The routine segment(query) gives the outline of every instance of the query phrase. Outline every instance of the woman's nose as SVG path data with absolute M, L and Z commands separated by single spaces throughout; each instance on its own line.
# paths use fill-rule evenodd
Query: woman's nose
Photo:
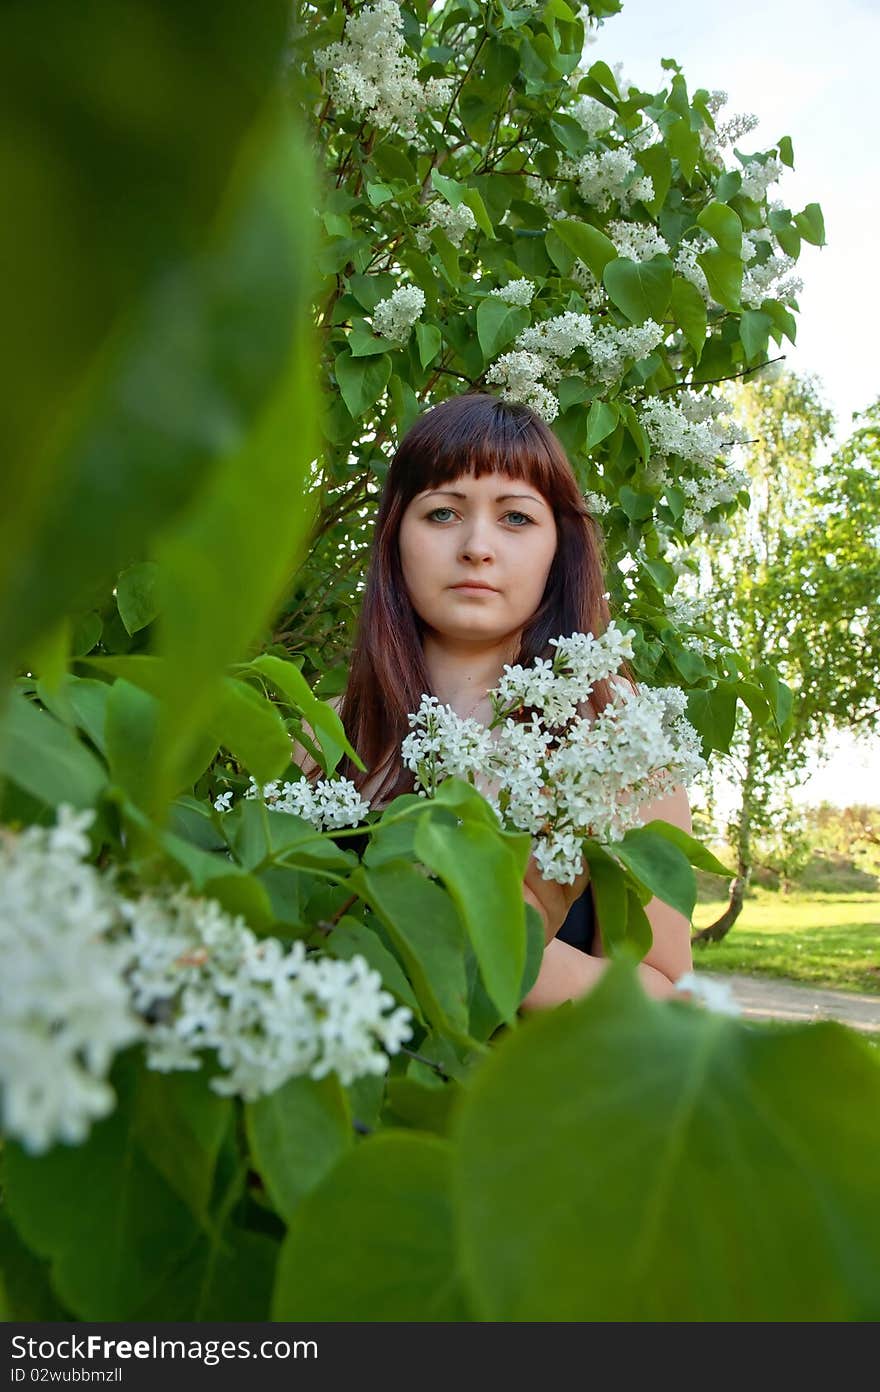
M 489 559 L 495 553 L 488 526 L 477 518 L 463 529 L 460 542 L 459 552 L 462 559 L 471 561 Z

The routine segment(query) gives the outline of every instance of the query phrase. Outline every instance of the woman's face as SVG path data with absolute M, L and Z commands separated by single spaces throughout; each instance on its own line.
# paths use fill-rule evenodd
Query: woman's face
M 491 643 L 519 634 L 539 606 L 557 546 L 557 530 L 551 506 L 534 487 L 505 473 L 488 473 L 477 479 L 469 474 L 415 497 L 404 512 L 399 533 L 399 547 L 403 576 L 414 608 L 430 632 L 450 638 Z M 464 588 L 469 583 L 485 588 Z

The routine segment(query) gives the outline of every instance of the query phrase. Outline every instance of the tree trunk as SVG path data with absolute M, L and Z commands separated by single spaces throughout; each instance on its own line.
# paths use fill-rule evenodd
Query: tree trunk
M 731 884 L 728 906 L 717 920 L 691 937 L 691 945 L 719 942 L 727 935 L 741 913 L 745 894 L 752 872 L 751 826 L 752 806 L 758 763 L 758 739 L 756 722 L 752 716 L 749 722 L 749 737 L 741 804 L 737 826 L 737 873 Z

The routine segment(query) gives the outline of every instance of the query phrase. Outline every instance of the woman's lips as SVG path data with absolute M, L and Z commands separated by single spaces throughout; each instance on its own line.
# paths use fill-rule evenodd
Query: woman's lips
M 499 592 L 492 587 L 481 584 L 474 584 L 466 582 L 452 587 L 455 590 L 462 592 L 471 594 L 480 593 L 486 594 Z

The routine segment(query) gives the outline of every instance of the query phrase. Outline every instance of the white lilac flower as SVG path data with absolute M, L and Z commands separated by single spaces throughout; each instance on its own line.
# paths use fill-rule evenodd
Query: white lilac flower
M 673 259 L 674 268 L 677 273 L 694 285 L 708 306 L 714 303 L 704 270 L 698 263 L 697 258 L 716 244 L 708 234 L 700 230 L 692 237 L 680 244 Z
M 378 334 L 392 341 L 405 342 L 409 336 L 413 326 L 422 314 L 425 304 L 425 295 L 420 287 L 407 285 L 399 287 L 387 298 L 380 301 L 373 311 L 373 326 Z
M 793 258 L 785 254 L 771 254 L 761 261 L 756 260 L 758 242 L 766 240 L 754 232 L 744 237 L 744 257 L 748 262 L 744 269 L 741 296 L 742 303 L 749 308 L 759 308 L 764 299 L 773 299 L 783 303 L 791 303 L 803 289 L 803 280 L 792 273 L 796 264 Z
M 602 103 L 587 95 L 581 95 L 567 110 L 567 114 L 571 115 L 588 135 L 593 139 L 610 130 L 615 120 L 615 113 Z
M 742 1011 L 728 983 L 719 981 L 688 971 L 675 982 L 675 989 L 687 994 L 713 1012 L 733 1016 L 740 1016 Z
M 427 248 L 430 238 L 430 230 L 434 227 L 439 227 L 445 234 L 453 246 L 460 247 L 465 235 L 476 228 L 476 219 L 471 209 L 463 203 L 453 207 L 440 198 L 436 198 L 427 205 L 429 219 L 428 223 L 417 230 L 416 237 L 417 244 L 423 251 Z
M 452 80 L 434 78 L 422 85 L 419 80 L 416 59 L 406 52 L 400 6 L 393 0 L 375 0 L 347 18 L 342 39 L 315 53 L 316 67 L 326 74 L 330 92 L 338 104 L 382 129 L 397 127 L 406 135 L 414 132 L 414 117 L 428 107 L 445 105 L 452 97 Z
M 622 147 L 598 152 L 587 152 L 574 162 L 573 175 L 577 180 L 578 190 L 585 202 L 603 212 L 613 200 L 626 212 L 637 200 L 650 201 L 654 195 L 653 180 L 648 176 L 643 174 L 628 150 Z
M 583 494 L 584 502 L 589 512 L 594 516 L 600 516 L 609 511 L 611 505 L 606 497 L 594 491 L 588 491 Z
M 423 697 L 419 712 L 408 716 L 413 729 L 405 741 L 407 765 L 416 774 L 416 789 L 431 796 L 446 776 L 465 777 L 476 786 L 489 784 L 484 794 L 504 826 L 530 833 L 537 863 L 547 878 L 571 884 L 583 868 L 582 843 L 587 835 L 609 844 L 640 823 L 639 805 L 669 792 L 678 782 L 689 781 L 704 768 L 698 734 L 684 717 L 686 697 L 678 688 L 634 689 L 616 675 L 622 661 L 632 656 L 632 637 L 611 624 L 603 635 L 575 634 L 550 641 L 556 652 L 553 659 L 537 659 L 529 668 L 507 665 L 492 697 L 494 716 L 488 731 L 473 721 L 465 721 L 431 697 Z M 596 681 L 609 680 L 613 698 L 593 721 L 580 714 Z
M 755 159 L 746 164 L 742 172 L 742 182 L 740 192 L 743 196 L 758 202 L 762 201 L 770 184 L 778 181 L 783 173 L 783 166 L 777 157 L 771 156 L 765 162 Z
M 619 220 L 614 220 L 609 224 L 608 233 L 614 243 L 619 255 L 637 262 L 647 261 L 657 254 L 669 254 L 669 245 L 663 237 L 653 225 Z
M 586 345 L 588 354 L 591 359 L 595 377 L 606 385 L 615 382 L 622 374 L 627 364 L 644 360 L 664 340 L 665 334 L 663 327 L 651 319 L 647 319 L 641 324 L 619 329 L 604 325 L 596 331 L 591 341 Z
M 0 1084 L 3 1130 L 31 1153 L 42 1153 L 58 1141 L 74 1145 L 84 1139 L 94 1121 L 112 1111 L 116 1097 L 107 1079 L 115 1054 L 138 1039 L 143 1029 L 131 1009 L 124 974 L 132 953 L 111 882 L 84 859 L 91 851 L 86 830 L 95 815 L 59 806 L 55 828 L 30 827 L 16 835 L 0 828 Z
M 497 297 L 510 304 L 527 307 L 531 304 L 537 288 L 534 282 L 525 277 L 509 282 L 504 286 L 495 288 L 490 291 L 491 295 Z
M 581 288 L 586 305 L 589 309 L 598 310 L 602 308 L 605 302 L 605 293 L 604 288 L 593 272 L 584 262 L 577 258 L 572 266 L 571 277 Z
M 320 779 L 313 784 L 305 778 L 282 784 L 277 779 L 260 787 L 252 777 L 244 794 L 245 799 L 262 798 L 272 810 L 296 815 L 310 822 L 320 831 L 358 825 L 370 810 L 370 803 L 363 799 L 352 781 L 344 778 Z
M 164 896 L 148 895 L 124 906 L 136 955 L 130 982 L 136 1009 L 152 1021 L 146 1032 L 148 1066 L 160 1072 L 201 1068 L 204 1051 L 212 1051 L 223 1072 L 211 1081 L 213 1091 L 252 1100 L 275 1090 L 291 1077 L 305 1075 L 317 1079 L 334 1070 L 345 1086 L 361 1075 L 385 1073 L 390 1055 L 411 1035 L 411 1014 L 404 1006 L 392 1010 L 394 999 L 360 955 L 345 962 L 308 955 L 301 940 L 289 946 L 272 937 L 257 937 L 239 916 L 230 916 L 216 903 L 178 890 Z
M 501 355 L 486 373 L 486 383 L 498 385 L 502 399 L 527 405 L 549 423 L 556 417 L 560 406 L 557 399 L 541 380 L 542 375 L 554 380 L 552 365 L 536 354 L 523 351 L 516 351 Z

